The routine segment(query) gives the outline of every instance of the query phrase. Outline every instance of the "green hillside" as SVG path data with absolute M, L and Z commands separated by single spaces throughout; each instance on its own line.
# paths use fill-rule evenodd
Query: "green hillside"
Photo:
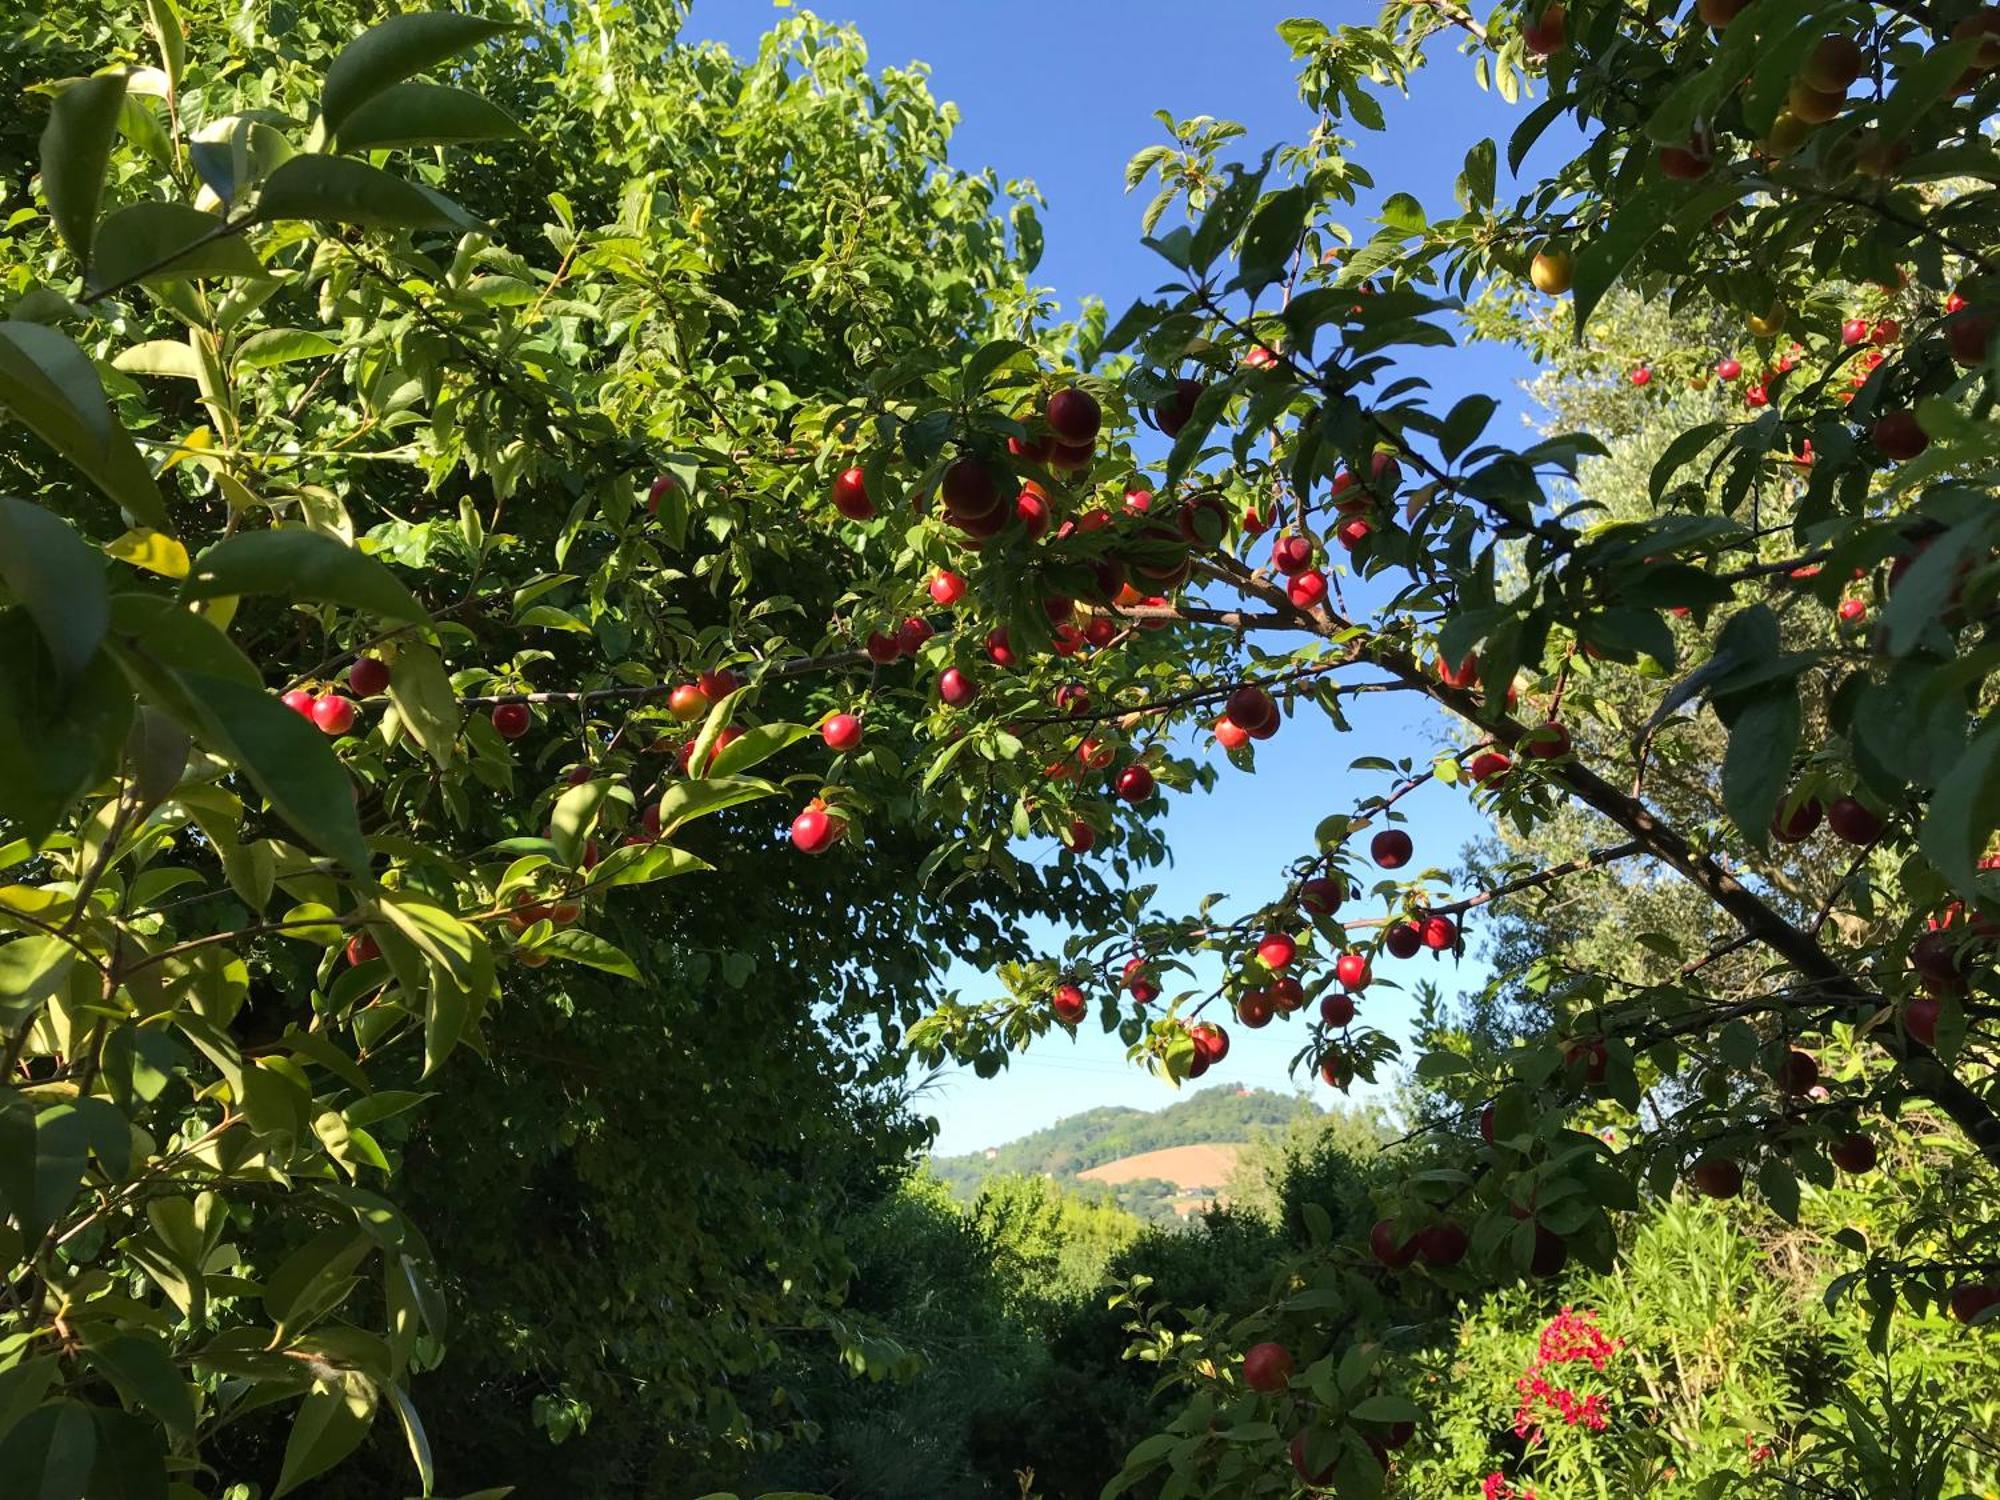
M 1085 1111 L 998 1148 L 996 1152 L 933 1158 L 932 1171 L 962 1197 L 970 1197 L 987 1178 L 1000 1174 L 1050 1175 L 1062 1180 L 1126 1156 L 1171 1147 L 1213 1143 L 1247 1143 L 1262 1129 L 1281 1129 L 1299 1114 L 1320 1112 L 1304 1097 L 1223 1085 L 1205 1089 L 1164 1109 L 1152 1112 L 1123 1107 L 1104 1107 Z

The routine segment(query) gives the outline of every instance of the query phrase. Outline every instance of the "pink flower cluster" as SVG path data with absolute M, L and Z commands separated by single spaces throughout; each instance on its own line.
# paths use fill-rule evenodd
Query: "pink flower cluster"
M 1532 1486 L 1519 1490 L 1514 1489 L 1502 1474 L 1496 1471 L 1487 1475 L 1482 1484 L 1482 1500 L 1536 1500 L 1536 1494 Z
M 1542 1435 L 1542 1422 L 1552 1410 L 1565 1424 L 1602 1432 L 1608 1424 L 1608 1408 L 1604 1396 L 1594 1393 L 1582 1395 L 1548 1377 L 1547 1369 L 1587 1361 L 1594 1371 L 1604 1371 L 1612 1357 L 1623 1348 L 1623 1341 L 1609 1337 L 1597 1326 L 1594 1313 L 1565 1308 L 1540 1331 L 1536 1356 L 1517 1382 L 1519 1397 L 1514 1423 L 1515 1435 L 1531 1442 Z

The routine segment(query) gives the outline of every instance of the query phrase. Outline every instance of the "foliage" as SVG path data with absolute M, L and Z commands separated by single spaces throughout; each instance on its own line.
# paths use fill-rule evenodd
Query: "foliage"
M 1285 22 L 1314 132 L 1256 165 L 1225 161 L 1227 122 L 1167 119 L 1148 238 L 1171 280 L 1109 326 L 1040 327 L 1033 199 L 941 167 L 948 123 L 913 74 L 868 75 L 854 41 L 801 17 L 747 69 L 626 12 L 402 15 L 365 32 L 340 4 L 212 23 L 151 0 L 144 19 L 40 21 L 25 75 L 49 102 L 32 191 L 8 222 L 0 364 L 10 498 L 0 502 L 0 831 L 10 872 L 0 964 L 11 1318 L 0 1467 L 52 1493 L 212 1492 L 242 1462 L 283 1494 L 351 1454 L 387 1405 L 426 1491 L 435 1468 L 407 1378 L 441 1356 L 448 1284 L 494 1300 L 478 1338 L 534 1384 L 552 1436 L 588 1427 L 599 1392 L 639 1384 L 606 1492 L 663 1488 L 675 1441 L 746 1453 L 795 1420 L 737 1399 L 781 1358 L 777 1329 L 825 1330 L 862 1373 L 908 1363 L 838 1311 L 845 1268 L 826 1210 L 883 1189 L 871 1131 L 909 1142 L 874 1047 L 994 1070 L 1055 1027 L 1098 1021 L 1175 1082 L 1226 1066 L 1225 1012 L 1299 1028 L 1298 1061 L 1337 1088 L 1387 1072 L 1397 1045 L 1338 1000 L 1405 943 L 1451 948 L 1482 907 L 1615 864 L 1691 893 L 1683 933 L 1639 931 L 1621 955 L 1545 946 L 1502 983 L 1533 1003 L 1425 1049 L 1417 1138 L 1361 1200 L 1342 1190 L 1161 1253 L 1174 1276 L 1113 1266 L 1140 1360 L 1186 1398 L 1105 1490 L 1253 1497 L 1314 1485 L 1370 1500 L 1400 1471 L 1426 1342 L 1465 1297 L 1618 1260 L 1624 1219 L 1686 1178 L 1795 1222 L 1861 1140 L 1936 1137 L 1827 1292 L 1881 1349 L 1897 1318 L 1993 1321 L 2000 1296 L 1989 840 L 2000 819 L 1988 625 L 1996 561 L 1994 25 L 1962 0 L 1916 11 L 1815 0 L 1591 0 L 1481 18 L 1436 0 L 1391 0 L 1375 26 Z M 1579 342 L 1618 286 L 1703 328 L 1739 324 L 1768 374 L 1744 407 L 1674 431 L 1622 513 L 1577 488 L 1604 435 L 1494 443 L 1487 395 L 1437 410 L 1398 356 L 1448 345 L 1462 299 L 1525 274 L 1568 305 Z M 1162 801 L 1255 762 L 1254 739 L 1379 690 L 1421 694 L 1463 729 L 1443 754 L 1360 758 L 1384 788 L 1326 816 L 1275 889 L 1156 909 Z M 1341 219 L 1370 180 L 1347 138 L 1450 37 L 1522 116 L 1507 161 L 1568 116 L 1583 149 L 1503 202 L 1496 140 L 1468 153 L 1452 213 L 1391 192 L 1365 240 Z M 631 1304 L 608 1342 L 580 1298 L 545 1326 L 537 1257 L 482 1279 L 396 1197 L 429 1157 L 431 1181 L 547 1194 L 549 1231 L 578 1262 L 604 1249 Z M 1453 898 L 1447 873 L 1374 842 L 1428 786 L 1461 789 L 1523 839 L 1578 805 L 1618 839 Z M 1892 1374 L 1884 1396 L 1841 1392 L 1837 1485 L 1942 1484 L 1954 1423 Z M 657 1333 L 680 1268 L 645 1274 L 650 1177 L 616 1162 L 641 1142 L 691 1157 L 663 1201 L 698 1205 L 692 1299 Z M 605 1127 L 660 1051 L 684 1053 L 700 1106 Z M 552 1074 L 621 1052 L 603 1094 L 556 1081 L 506 1118 L 527 1050 Z M 996 971 L 1004 997 L 927 996 L 944 951 Z M 1790 860 L 1824 813 L 1855 854 L 1830 884 Z M 1255 1340 L 1285 1344 L 1292 1375 L 1250 1390 L 1239 1355 Z M 1887 286 L 1899 317 L 1849 334 L 1859 285 Z M 809 738 L 836 708 L 867 720 L 859 752 Z M 456 1171 L 500 1117 L 517 1162 Z M 1814 615 L 1862 581 L 1868 628 Z M 1030 953 L 1028 916 L 1073 926 L 1059 953 Z M 682 1131 L 764 1110 L 726 1146 Z M 1219 954 L 1219 989 L 1183 982 Z

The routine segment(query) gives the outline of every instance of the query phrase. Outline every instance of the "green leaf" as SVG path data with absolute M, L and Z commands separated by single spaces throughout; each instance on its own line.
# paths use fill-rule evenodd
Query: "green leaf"
M 170 534 L 172 530 L 160 491 L 132 440 L 112 415 L 95 368 L 86 354 L 62 333 L 40 324 L 12 321 L 0 323 L 0 403 L 84 474 L 127 512 L 131 520 Z
M 98 208 L 125 94 L 126 75 L 118 73 L 91 77 L 66 88 L 51 103 L 49 119 L 40 138 L 40 159 L 43 188 L 55 226 L 79 261 L 89 263 Z
M 102 556 L 81 539 L 67 523 L 48 510 L 17 499 L 0 496 L 0 578 L 37 625 L 50 656 L 64 680 L 73 680 L 96 654 L 109 625 L 109 599 Z
M 1649 481 L 1649 490 L 1652 503 L 1657 506 L 1679 470 L 1695 459 L 1728 429 L 1729 423 L 1717 421 L 1699 424 L 1676 435 L 1654 464 Z
M 0 1021 L 10 1028 L 17 1028 L 64 988 L 80 953 L 67 939 L 53 934 L 31 933 L 0 944 Z
M 138 282 L 150 284 L 197 277 L 264 277 L 270 274 L 240 233 L 243 226 L 231 226 L 219 217 L 182 204 L 146 200 L 121 209 L 104 220 L 89 280 L 93 291 Z
M 1976 895 L 1977 863 L 2000 820 L 2000 720 L 1983 726 L 1939 784 L 1919 832 L 1919 847 L 1959 893 L 1970 900 Z
M 1498 406 L 1497 399 L 1484 395 L 1470 395 L 1458 401 L 1445 418 L 1439 438 L 1441 452 L 1448 461 L 1455 461 L 1483 432 Z
M 362 1375 L 346 1371 L 338 1381 L 317 1383 L 301 1404 L 289 1435 L 277 1485 L 271 1494 L 275 1500 L 337 1465 L 359 1446 L 371 1424 L 375 1403 L 373 1389 Z
M 1618 207 L 1608 229 L 1585 245 L 1577 258 L 1572 288 L 1574 335 L 1580 344 L 1590 314 L 1645 246 L 1667 224 L 1669 204 L 1674 200 L 1673 184 L 1655 182 L 1643 187 Z
M 1758 849 L 1764 846 L 1774 814 L 1788 784 L 1801 727 L 1800 707 L 1795 688 L 1758 693 L 1740 710 L 1732 727 L 1722 769 L 1722 792 L 1725 809 L 1747 839 Z
M 97 654 L 76 678 L 64 684 L 46 657 L 43 637 L 22 609 L 0 610 L 0 723 L 35 726 L 33 735 L 0 732 L 0 817 L 13 822 L 30 840 L 39 843 L 53 831 L 70 805 L 111 774 L 133 717 L 132 687 L 107 653 Z
M 64 1399 L 32 1410 L 0 1442 L 0 1474 L 5 1474 L 7 1500 L 74 1500 L 83 1495 L 96 1456 L 97 1436 L 88 1406 Z
M 384 90 L 488 39 L 514 29 L 510 23 L 442 10 L 411 12 L 380 22 L 342 49 L 327 69 L 321 97 L 321 115 L 328 134 L 338 140 L 345 122 L 369 100 L 381 94 Z
M 183 594 L 192 599 L 263 593 L 348 605 L 395 621 L 424 622 L 429 615 L 385 564 L 322 533 L 296 528 L 235 534 L 197 556 Z
M 588 932 L 570 928 L 557 931 L 535 947 L 535 951 L 579 963 L 635 981 L 643 978 L 632 960 L 621 950 L 604 939 Z
M 1899 657 L 1908 655 L 1933 622 L 1951 606 L 1968 558 L 1976 552 L 1983 555 L 1992 525 L 1992 516 L 1980 513 L 1935 537 L 1896 582 L 1881 620 L 1888 654 Z
M 585 887 L 589 894 L 620 886 L 642 884 L 686 874 L 712 870 L 712 866 L 689 852 L 663 843 L 622 846 L 612 851 L 589 873 Z
M 129 347 L 119 352 L 111 363 L 121 372 L 200 381 L 205 374 L 200 357 L 185 340 L 150 340 Z
M 433 1495 L 435 1480 L 434 1464 L 428 1438 L 416 1408 L 407 1393 L 392 1381 L 385 1389 L 404 1433 L 419 1479 L 422 1495 L 426 1497 Z
M 1239 284 L 1252 296 L 1283 276 L 1317 199 L 1307 187 L 1299 184 L 1273 193 L 1255 212 L 1244 232 L 1239 248 Z
M 521 137 L 522 129 L 504 110 L 477 94 L 447 86 L 405 82 L 390 87 L 358 107 L 339 132 L 339 143 L 343 149 L 395 149 Z
M 237 370 L 261 369 L 337 353 L 340 345 L 318 332 L 295 328 L 274 328 L 262 330 L 245 338 L 236 350 L 232 366 Z
M 1355 1405 L 1348 1414 L 1352 1420 L 1370 1422 L 1389 1423 L 1421 1421 L 1423 1414 L 1419 1407 L 1407 1397 L 1390 1394 L 1378 1394 L 1366 1398 Z
M 449 229 L 476 227 L 475 221 L 443 197 L 356 159 L 318 154 L 301 154 L 286 161 L 270 174 L 258 197 L 255 216 L 260 223 L 287 220 L 320 221 L 372 228 Z
M 811 734 L 811 726 L 794 723 L 772 723 L 751 728 L 720 750 L 709 766 L 706 779 L 729 777 L 747 771 Z
M 462 714 L 444 665 L 435 650 L 426 643 L 413 642 L 403 645 L 396 656 L 388 692 L 399 717 L 428 755 L 441 766 L 448 765 L 454 757 Z
M 566 790 L 558 799 L 551 813 L 550 834 L 559 862 L 573 866 L 577 864 L 604 799 L 616 782 L 609 779 L 595 779 Z
M 356 874 L 366 875 L 371 857 L 358 823 L 350 781 L 324 734 L 268 692 L 220 677 L 192 671 L 179 673 L 198 719 L 189 727 L 212 747 L 241 768 L 278 814 L 316 846 L 337 858 Z
M 148 1333 L 116 1333 L 101 1343 L 93 1342 L 86 1346 L 86 1360 L 161 1421 L 178 1439 L 192 1437 L 197 1416 L 186 1376 L 175 1366 L 164 1343 Z
M 1759 1166 L 1757 1176 L 1759 1190 L 1772 1210 L 1789 1223 L 1796 1224 L 1798 1220 L 1800 1200 L 1800 1189 L 1798 1181 L 1791 1168 L 1774 1155 L 1764 1159 Z

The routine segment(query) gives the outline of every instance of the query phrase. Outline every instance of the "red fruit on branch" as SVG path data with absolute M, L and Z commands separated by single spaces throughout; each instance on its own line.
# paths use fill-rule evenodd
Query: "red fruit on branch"
M 1366 518 L 1356 516 L 1343 520 L 1336 530 L 1336 538 L 1345 549 L 1351 552 L 1355 550 L 1371 536 L 1374 528 Z
M 1115 757 L 1115 749 L 1111 744 L 1094 738 L 1085 738 L 1078 746 L 1078 758 L 1084 765 L 1093 770 L 1101 770 L 1107 768 Z
M 1842 841 L 1852 845 L 1868 845 L 1880 838 L 1886 825 L 1880 816 L 1852 796 L 1843 796 L 1834 800 L 1827 809 L 1826 821 L 1831 831 Z
M 1153 977 L 1149 964 L 1143 956 L 1135 956 L 1126 962 L 1120 978 L 1137 1004 L 1144 1005 L 1159 997 L 1160 989 Z
M 1102 413 L 1099 402 L 1087 392 L 1077 387 L 1067 387 L 1052 394 L 1047 403 L 1045 414 L 1047 426 L 1060 442 L 1071 445 L 1080 445 L 1092 443 L 1100 430 Z
M 1246 684 L 1235 689 L 1225 702 L 1224 709 L 1227 717 L 1244 730 L 1253 732 L 1262 727 L 1275 723 L 1278 717 L 1278 709 L 1273 699 L 1262 687 L 1254 684 Z
M 1877 419 L 1869 430 L 1872 441 L 1885 457 L 1897 462 L 1906 462 L 1914 459 L 1928 448 L 1930 439 L 1919 423 L 1914 411 L 1903 409 L 1890 412 Z
M 1733 357 L 1725 357 L 1716 364 L 1716 374 L 1722 381 L 1733 381 L 1741 375 L 1743 367 L 1739 361 Z
M 491 715 L 491 722 L 495 730 L 505 739 L 516 740 L 527 734 L 532 724 L 532 716 L 528 705 L 521 703 L 503 703 L 494 708 Z
M 1844 345 L 1855 346 L 1863 343 L 1868 339 L 1869 326 L 1866 320 L 1861 318 L 1851 318 L 1843 322 L 1841 330 L 1841 340 Z
M 1664 175 L 1677 180 L 1694 181 L 1704 177 L 1713 165 L 1713 146 L 1706 137 L 1696 136 L 1685 146 L 1663 146 L 1658 150 L 1657 159 Z
M 846 830 L 846 822 L 831 813 L 822 802 L 815 800 L 797 815 L 791 824 L 790 833 L 794 846 L 807 855 L 822 854 L 840 840 Z
M 1077 985 L 1065 983 L 1056 988 L 1051 997 L 1051 1007 L 1057 1019 L 1067 1025 L 1073 1026 L 1082 1021 L 1088 1013 L 1087 999 Z
M 1073 716 L 1087 713 L 1090 709 L 1092 700 L 1087 689 L 1080 684 L 1069 683 L 1058 686 L 1053 697 L 1054 706 L 1062 713 Z
M 1475 755 L 1469 763 L 1468 770 L 1474 782 L 1482 786 L 1490 786 L 1502 780 L 1511 768 L 1511 759 L 1505 754 L 1495 750 L 1488 750 Z
M 1559 759 L 1568 755 L 1572 747 L 1571 736 L 1565 725 L 1551 719 L 1530 730 L 1522 736 L 1517 747 L 1521 754 L 1532 759 Z
M 1741 1165 L 1727 1157 L 1707 1156 L 1696 1162 L 1689 1176 L 1693 1187 L 1704 1196 L 1721 1201 L 1731 1200 L 1739 1196 L 1745 1183 Z
M 1854 1132 L 1841 1135 L 1834 1140 L 1829 1149 L 1830 1160 L 1840 1171 L 1851 1174 L 1865 1173 L 1874 1169 L 1879 1159 L 1878 1149 L 1872 1138 L 1862 1133 Z
M 1786 844 L 1800 844 L 1818 829 L 1823 817 L 1823 807 L 1817 798 L 1808 797 L 1790 805 L 1782 804 L 1774 815 L 1770 827 L 1771 835 Z
M 1495 1145 L 1497 1130 L 1497 1118 L 1494 1105 L 1489 1103 L 1483 1107 L 1479 1120 L 1479 1131 L 1482 1139 L 1487 1146 Z
M 1015 501 L 1015 514 L 1030 540 L 1040 540 L 1048 528 L 1052 513 L 1047 493 L 1037 484 L 1031 482 L 1023 486 Z
M 1213 732 L 1219 745 L 1227 751 L 1235 751 L 1249 744 L 1250 734 L 1225 715 L 1216 721 L 1213 727 Z
M 657 517 L 659 508 L 664 498 L 674 490 L 676 482 L 672 475 L 661 475 L 654 480 L 649 488 L 647 506 L 649 515 Z
M 1010 642 L 1008 633 L 1003 626 L 990 631 L 983 643 L 985 653 L 990 661 L 1004 668 L 1012 668 L 1015 664 L 1017 659 Z
M 1866 619 L 1867 611 L 1866 602 L 1859 598 L 1850 597 L 1841 599 L 1836 610 L 1837 617 L 1842 626 L 1854 626 Z
M 316 697 L 311 691 L 301 688 L 293 688 L 280 697 L 281 704 L 311 721 Z
M 1307 1452 L 1307 1432 L 1302 1429 L 1294 1434 L 1288 1443 L 1288 1452 L 1292 1466 L 1299 1478 L 1311 1485 L 1323 1486 L 1333 1481 L 1337 1461 L 1330 1459 L 1316 1470 L 1310 1467 Z
M 1288 1015 L 1300 1008 L 1305 1000 L 1305 989 L 1299 980 L 1288 975 L 1279 977 L 1267 990 L 1279 1015 Z
M 928 584 L 927 591 L 932 600 L 940 607 L 950 607 L 963 598 L 967 590 L 965 578 L 951 571 L 940 569 L 934 573 Z
M 1388 928 L 1383 939 L 1384 946 L 1391 956 L 1401 960 L 1413 957 L 1422 949 L 1422 939 L 1418 926 L 1407 922 L 1399 922 Z
M 955 666 L 945 670 L 938 679 L 939 696 L 945 705 L 955 708 L 966 707 L 978 697 L 979 687 L 975 680 Z
M 1253 1346 L 1245 1353 L 1243 1365 L 1244 1382 L 1253 1391 L 1267 1394 L 1283 1390 L 1291 1380 L 1294 1368 L 1293 1356 L 1281 1343 L 1265 1342 Z
M 1648 386 L 1652 379 L 1652 373 L 1649 367 L 1641 366 L 1632 370 L 1628 376 L 1629 383 L 1634 386 L 1642 388 Z
M 719 703 L 737 691 L 740 684 L 735 674 L 727 669 L 714 669 L 700 673 L 696 684 L 712 704 Z
M 351 966 L 356 966 L 379 957 L 380 951 L 378 943 L 372 935 L 364 932 L 352 936 L 345 945 L 344 954 L 346 962 Z
M 1230 1046 L 1230 1040 L 1225 1028 L 1213 1023 L 1200 1023 L 1190 1028 L 1189 1034 L 1194 1044 L 1196 1056 L 1210 1066 L 1226 1059 Z
M 1564 1064 L 1568 1070 L 1581 1072 L 1590 1085 L 1603 1084 L 1607 1075 L 1609 1059 L 1608 1050 L 1602 1040 L 1593 1038 L 1571 1042 L 1564 1050 Z
M 825 744 L 836 753 L 847 754 L 860 747 L 863 740 L 863 727 L 859 718 L 850 713 L 838 713 L 826 720 L 822 727 L 822 737 Z
M 1290 965 L 1296 956 L 1296 943 L 1290 935 L 1282 932 L 1272 932 L 1265 935 L 1258 945 L 1256 955 L 1264 967 L 1274 972 L 1282 970 Z
M 1420 934 L 1424 946 L 1433 951 L 1440 952 L 1452 949 L 1457 943 L 1458 930 L 1451 918 L 1440 915 L 1432 915 L 1424 918 L 1420 925 Z
M 1058 472 L 1073 474 L 1081 473 L 1090 467 L 1095 457 L 1093 444 L 1072 445 L 1059 442 L 1054 445 L 1048 460 L 1048 466 Z
M 1351 1024 L 1358 1011 L 1352 995 L 1338 991 L 1330 991 L 1322 997 L 1320 1008 L 1321 1019 L 1329 1028 L 1342 1029 Z
M 865 642 L 865 652 L 871 660 L 879 665 L 892 664 L 900 658 L 901 652 L 894 633 L 884 634 L 880 632 L 871 631 Z
M 925 620 L 919 617 L 909 617 L 896 630 L 896 643 L 899 654 L 905 656 L 916 655 L 935 634 L 934 628 Z
M 1260 1029 L 1272 1020 L 1276 1012 L 1275 1001 L 1268 989 L 1260 988 L 1245 993 L 1237 1002 L 1236 1013 L 1241 1023 L 1251 1029 Z
M 1346 896 L 1342 883 L 1337 878 L 1321 876 L 1309 879 L 1302 884 L 1299 891 L 1300 901 L 1308 913 L 1317 916 L 1329 916 L 1339 909 Z
M 837 475 L 832 484 L 831 496 L 834 507 L 846 519 L 857 521 L 872 519 L 876 514 L 876 509 L 867 492 L 864 472 L 859 468 L 848 468 Z
M 1338 983 L 1350 992 L 1358 993 L 1366 989 L 1372 978 L 1371 966 L 1366 955 L 1356 952 L 1342 953 L 1336 962 L 1335 975 Z
M 312 721 L 322 732 L 330 736 L 345 734 L 353 725 L 357 716 L 357 708 L 352 700 L 337 694 L 325 694 L 313 701 L 310 713 Z
M 1309 569 L 1291 578 L 1287 588 L 1287 597 L 1294 607 L 1303 610 L 1311 610 L 1323 603 L 1328 594 L 1328 583 L 1323 573 L 1316 569 Z
M 1451 1221 L 1427 1226 L 1416 1237 L 1417 1250 L 1424 1260 L 1432 1265 L 1451 1266 L 1461 1262 L 1470 1248 L 1470 1237 L 1464 1227 Z
M 1875 323 L 1870 331 L 1871 342 L 1879 347 L 1886 347 L 1898 341 L 1901 331 L 1899 322 L 1893 318 L 1883 318 Z
M 1953 360 L 1962 366 L 1975 367 L 1986 364 L 1996 320 L 1993 314 L 1982 311 L 1957 312 L 1946 324 L 1946 338 Z
M 1154 422 L 1161 432 L 1170 438 L 1177 437 L 1193 416 L 1196 405 L 1206 389 L 1202 382 L 1189 378 L 1183 378 L 1177 381 L 1173 394 L 1160 401 L 1153 409 Z
M 388 665 L 379 659 L 371 656 L 358 657 L 350 667 L 347 676 L 348 686 L 353 693 L 364 698 L 378 695 L 386 691 L 391 681 L 391 671 Z
M 1408 863 L 1413 853 L 1413 843 L 1409 834 L 1400 828 L 1391 828 L 1380 831 L 1371 839 L 1370 854 L 1373 861 L 1382 869 L 1397 869 Z
M 1094 848 L 1097 836 L 1095 828 L 1087 821 L 1080 819 L 1073 819 L 1069 825 L 1068 842 L 1070 849 L 1076 854 L 1087 854 Z
M 975 520 L 992 516 L 1001 506 L 1000 494 L 993 471 L 977 458 L 959 458 L 947 468 L 939 488 L 947 513 L 960 520 Z
M 1789 1094 L 1802 1096 L 1809 1093 L 1819 1083 L 1820 1071 L 1816 1060 L 1805 1052 L 1794 1049 L 1786 1052 L 1775 1074 L 1775 1080 L 1783 1091 Z
M 1441 656 L 1435 659 L 1434 667 L 1439 680 L 1446 686 L 1456 689 L 1469 689 L 1477 685 L 1479 678 L 1479 660 L 1476 652 L 1470 652 L 1454 665 L 1444 660 Z
M 1395 1221 L 1386 1217 L 1376 1221 L 1370 1229 L 1369 1244 L 1371 1253 L 1380 1264 L 1391 1270 L 1401 1270 L 1412 1264 L 1418 1252 L 1416 1238 L 1403 1238 Z
M 1566 9 L 1561 3 L 1547 5 L 1535 18 L 1524 21 L 1521 31 L 1524 46 L 1530 54 L 1540 57 L 1548 57 L 1561 51 L 1566 45 Z
M 1143 763 L 1126 766 L 1118 775 L 1114 787 L 1117 796 L 1128 803 L 1136 804 L 1147 800 L 1155 792 L 1155 779 L 1152 772 Z
M 1272 564 L 1277 571 L 1288 576 L 1299 574 L 1310 567 L 1314 549 L 1311 538 L 1295 533 L 1288 533 L 1275 538 L 1272 549 Z
M 695 683 L 685 683 L 676 686 L 669 694 L 667 706 L 670 716 L 680 723 L 687 724 L 697 722 L 705 718 L 712 706 L 706 694 Z

